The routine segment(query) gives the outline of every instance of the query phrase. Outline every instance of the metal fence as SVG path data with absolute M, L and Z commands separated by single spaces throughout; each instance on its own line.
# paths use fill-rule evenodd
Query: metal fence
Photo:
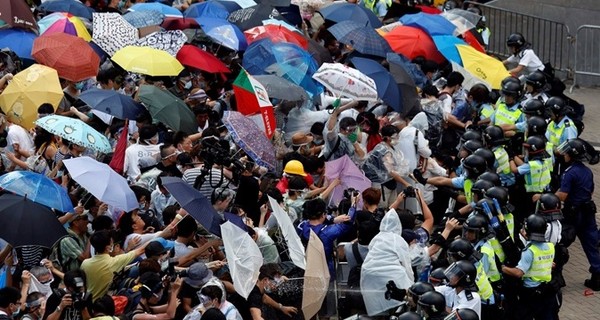
M 577 86 L 578 75 L 591 76 L 600 76 L 600 26 L 594 25 L 583 25 L 577 28 L 574 61 L 574 71 L 573 84 L 570 90 L 572 93 L 573 88 Z
M 568 26 L 562 23 L 535 16 L 515 12 L 500 8 L 474 2 L 466 1 L 479 7 L 486 18 L 486 24 L 490 28 L 491 34 L 488 47 L 488 53 L 494 55 L 505 58 L 510 54 L 506 45 L 506 41 L 509 35 L 513 33 L 518 32 L 522 34 L 528 42 L 532 44 L 532 48 L 540 58 L 543 63 L 550 62 L 555 69 L 566 72 L 567 77 L 571 76 L 573 68 L 571 62 L 571 48 L 573 45 L 574 39 L 569 30 Z

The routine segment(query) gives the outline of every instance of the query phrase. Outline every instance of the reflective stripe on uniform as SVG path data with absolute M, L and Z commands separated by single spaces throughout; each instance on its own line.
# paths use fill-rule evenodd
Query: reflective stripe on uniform
M 508 108 L 504 102 L 501 102 L 496 110 L 494 118 L 494 125 L 499 126 L 505 124 L 515 124 L 520 117 L 523 112 L 518 108 L 512 111 Z
M 508 153 L 506 151 L 503 147 L 496 147 L 493 151 L 493 152 L 498 163 L 497 173 L 500 174 L 510 174 L 511 172 Z
M 483 264 L 479 261 L 477 264 L 477 269 L 476 284 L 479 290 L 478 292 L 482 300 L 490 300 L 493 294 L 493 289 L 489 279 L 483 268 Z
M 531 160 L 528 162 L 530 166 L 530 172 L 525 175 L 525 187 L 527 192 L 543 192 L 551 182 L 550 168 L 548 166 L 549 162 L 545 160 Z
M 495 282 L 500 280 L 501 278 L 500 272 L 498 271 L 495 258 L 495 254 L 494 249 L 493 249 L 491 244 L 487 241 L 480 247 L 480 251 L 481 253 L 486 255 L 488 260 L 489 268 L 486 273 L 490 282 Z
M 537 246 L 532 244 L 528 248 L 528 250 L 531 250 L 533 254 L 533 260 L 531 265 L 529 269 L 525 273 L 523 277 L 528 278 L 536 282 L 542 283 L 551 281 L 551 277 L 552 265 L 554 259 L 555 251 L 553 243 L 546 243 L 548 247 L 547 249 L 541 249 Z

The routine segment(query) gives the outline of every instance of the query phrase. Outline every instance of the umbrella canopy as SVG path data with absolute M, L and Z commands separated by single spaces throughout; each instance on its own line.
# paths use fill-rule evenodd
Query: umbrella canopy
M 327 49 L 315 40 L 313 39 L 309 39 L 308 49 L 307 50 L 311 55 L 317 63 L 319 67 L 320 66 L 324 63 L 332 63 L 333 61 L 331 54 Z
M 37 37 L 37 35 L 31 32 L 26 31 L 22 29 L 15 28 L 13 29 L 6 29 L 0 30 L 0 48 L 8 48 L 14 52 L 22 59 L 26 59 L 33 60 L 31 53 L 33 42 Z
M 462 84 L 462 87 L 467 91 L 471 89 L 474 85 L 478 84 L 482 84 L 486 86 L 490 91 L 492 90 L 491 86 L 486 82 L 476 77 L 471 73 L 465 69 L 460 65 L 452 61 L 451 60 L 452 71 L 458 72 L 464 76 L 464 80 Z
M 174 131 L 183 131 L 189 133 L 197 132 L 197 124 L 194 115 L 188 106 L 181 100 L 168 91 L 162 89 L 152 85 L 143 85 L 140 87 L 139 96 L 140 100 L 145 104 L 154 120 L 162 122 Z
M 163 177 L 162 179 L 163 185 L 182 207 L 208 231 L 220 237 L 222 236 L 220 226 L 223 220 L 213 207 L 209 199 L 181 179 L 176 177 Z
M 34 123 L 38 126 L 55 135 L 57 135 L 73 143 L 101 153 L 110 153 L 112 150 L 110 143 L 106 137 L 81 120 L 58 115 L 50 115 L 39 119 Z
M 138 115 L 146 109 L 141 104 L 135 101 L 130 97 L 113 90 L 90 89 L 83 92 L 78 98 L 94 109 L 111 115 L 120 119 L 136 119 Z
M 388 53 L 385 59 L 389 62 L 393 62 L 401 66 L 404 70 L 407 75 L 412 79 L 412 83 L 421 88 L 422 88 L 426 85 L 428 80 L 426 76 L 416 64 L 411 62 L 408 58 L 400 54 L 392 53 Z M 392 74 L 395 78 L 398 83 L 407 83 L 406 81 L 398 80 L 394 74 Z
M 202 17 L 196 20 L 206 34 L 214 41 L 219 44 L 235 51 L 244 50 L 247 48 L 248 44 L 246 39 L 241 31 L 237 26 L 226 20 L 218 18 Z
M 401 93 L 402 99 L 403 114 L 407 114 L 415 107 L 420 106 L 420 98 L 416 89 L 416 86 L 406 67 L 406 61 L 404 61 L 402 56 L 396 54 L 390 53 L 387 58 L 390 65 L 390 72 L 398 84 Z
M 32 56 L 40 63 L 53 68 L 57 70 L 59 77 L 71 81 L 76 82 L 96 76 L 98 72 L 100 63 L 100 58 L 90 46 L 87 42 L 78 37 L 62 33 L 57 33 L 49 35 L 44 35 L 38 38 L 34 42 L 32 52 Z
M 0 177 L 0 188 L 4 190 L 9 191 L 18 195 L 26 197 L 32 201 L 63 212 L 73 212 L 74 209 L 70 198 L 67 192 L 63 187 L 44 175 L 30 171 L 12 171 Z
M 305 250 L 301 240 L 289 216 L 277 202 L 277 201 L 269 196 L 269 202 L 272 209 L 272 213 L 275 217 L 287 244 L 289 255 L 294 265 L 302 269 L 306 268 Z
M 127 10 L 130 11 L 157 11 L 161 13 L 167 17 L 183 17 L 182 13 L 178 9 L 161 3 L 155 2 L 153 3 L 139 3 L 134 5 Z
M 357 5 L 345 2 L 335 2 L 319 10 L 324 19 L 330 20 L 334 22 L 340 22 L 350 20 L 362 25 L 367 25 L 373 28 L 378 28 L 382 26 L 382 24 L 378 17 L 371 11 L 361 5 Z
M 295 44 L 305 49 L 309 48 L 308 47 L 308 40 L 301 34 L 297 32 L 292 31 L 285 27 L 281 25 L 268 25 L 264 26 L 259 26 L 246 30 L 244 33 L 249 44 L 257 40 L 265 38 L 269 38 L 274 42 L 286 42 Z
M 394 77 L 380 64 L 373 60 L 369 59 L 356 57 L 351 59 L 352 64 L 360 71 L 369 77 L 375 82 L 379 98 L 383 100 L 386 104 L 390 106 L 396 111 L 401 112 L 402 109 L 400 91 Z
M 4 0 L 0 2 L 0 19 L 12 27 L 25 29 L 38 30 L 36 20 L 31 10 L 25 1 L 21 0 Z
M 63 162 L 68 171 L 70 176 L 74 180 L 82 187 L 95 196 L 99 200 L 116 209 L 127 211 L 139 208 L 139 204 L 135 196 L 134 192 L 130 189 L 126 179 L 117 173 L 106 164 L 97 161 L 87 156 L 80 157 L 63 160 Z
M 44 103 L 50 103 L 56 108 L 64 96 L 56 70 L 39 64 L 35 64 L 15 75 L 12 80 L 0 95 L 0 106 L 11 122 L 18 124 L 27 129 L 35 127 L 34 123 L 37 118 L 37 108 Z
M 171 55 L 165 51 L 148 47 L 127 46 L 116 52 L 112 58 L 112 61 L 116 63 L 124 69 L 128 71 L 153 76 L 176 76 L 185 68 Z
M 132 45 L 138 40 L 138 30 L 127 22 L 122 16 L 117 13 L 94 13 L 93 24 L 93 41 L 108 54 L 112 57 L 119 50 L 127 46 Z
M 28 245 L 35 245 L 49 248 L 53 246 L 55 242 L 67 235 L 67 231 L 58 220 L 56 215 L 49 209 L 43 206 L 33 202 L 21 196 L 9 194 L 5 194 L 0 197 L 0 237 L 10 244 L 14 247 L 18 247 Z
M 213 55 L 193 45 L 184 45 L 178 53 L 176 58 L 184 65 L 193 68 L 212 73 L 229 73 L 231 72 L 227 66 L 223 62 Z
M 329 90 L 341 98 L 342 96 L 358 100 L 377 101 L 378 99 L 376 84 L 372 79 L 356 69 L 351 68 L 340 63 L 324 63 L 313 76 L 314 79 L 324 85 Z
M 166 17 L 161 25 L 164 29 L 169 30 L 177 30 L 192 29 L 196 29 L 200 28 L 200 26 L 195 19 L 191 18 L 171 17 Z
M 258 4 L 254 6 L 237 10 L 231 13 L 228 18 L 228 21 L 238 26 L 242 31 L 247 30 L 253 27 L 261 26 L 263 20 L 270 19 L 284 20 L 280 13 L 274 8 L 269 5 Z
M 79 1 L 67 0 L 49 0 L 44 2 L 37 8 L 41 11 L 50 12 L 63 12 L 67 13 L 90 20 L 92 20 L 92 17 L 94 10 L 88 7 Z
M 253 77 L 264 86 L 269 96 L 269 97 L 283 100 L 292 101 L 304 101 L 309 99 L 309 98 L 305 90 L 301 87 L 283 78 L 276 75 L 258 75 Z
M 263 257 L 257 244 L 250 236 L 247 232 L 241 229 L 229 221 L 221 225 L 222 238 L 229 269 L 230 270 L 236 292 L 246 299 L 255 286 L 258 279 L 260 267 L 263 265 Z
M 463 45 L 457 45 L 463 64 L 464 68 L 478 78 L 486 82 L 494 89 L 501 89 L 501 81 L 505 78 L 510 76 L 504 65 L 501 61 L 478 51 L 471 46 Z
M 234 81 L 233 86 L 235 97 L 239 105 L 238 110 L 242 115 L 250 116 L 255 123 L 264 131 L 268 139 L 272 138 L 276 128 L 276 122 L 273 108 L 266 90 L 263 85 L 251 76 L 244 70 L 242 70 Z
M 124 19 L 135 28 L 141 28 L 149 26 L 158 25 L 162 24 L 165 18 L 165 15 L 158 11 L 152 10 L 146 11 L 138 11 L 128 12 L 123 15 L 123 20 Z
M 460 9 L 452 9 L 447 11 L 442 12 L 440 15 L 448 20 L 452 23 L 455 24 L 458 29 L 465 28 L 465 30 L 459 30 L 460 34 L 467 29 L 474 28 L 480 20 L 482 16 L 471 11 Z
M 456 28 L 455 25 L 443 17 L 439 15 L 426 14 L 421 12 L 422 13 L 411 14 L 405 15 L 401 17 L 399 21 L 406 26 L 411 26 L 419 28 L 426 32 L 431 36 L 436 35 L 453 35 Z
M 430 36 L 425 32 L 418 28 L 407 26 L 400 26 L 395 28 L 384 36 L 384 38 L 390 45 L 394 52 L 402 54 L 411 60 L 419 56 L 421 56 L 441 64 L 444 60 L 444 57 L 439 52 Z
M 465 42 L 472 46 L 474 48 L 478 51 L 482 53 L 486 53 L 485 49 L 483 46 L 484 42 L 479 32 L 477 32 L 476 28 L 472 28 L 474 29 L 470 29 L 462 34 L 461 35 Z
M 328 291 L 330 275 L 325 255 L 323 244 L 315 232 L 311 228 L 308 244 L 306 251 L 306 270 L 304 276 L 304 280 L 302 300 L 302 309 L 305 320 L 311 319 L 320 309 Z
M 204 1 L 206 2 L 196 3 L 192 4 L 184 13 L 184 17 L 189 18 L 211 17 L 216 18 L 223 19 L 227 19 L 230 12 L 227 7 L 220 2 L 214 1 Z
M 162 31 L 154 32 L 143 37 L 138 40 L 135 45 L 137 46 L 153 48 L 159 50 L 165 51 L 172 56 L 176 56 L 178 52 L 186 42 L 188 39 L 186 35 L 180 30 L 171 30 L 169 31 Z
M 44 17 L 38 23 L 39 29 L 41 35 L 48 35 L 58 33 L 64 33 L 80 37 L 86 41 L 90 42 L 92 38 L 87 30 L 85 25 L 81 19 L 69 13 L 57 12 Z
M 337 23 L 328 29 L 339 42 L 349 45 L 355 50 L 363 54 L 385 57 L 387 53 L 392 51 L 389 45 L 372 27 L 361 25 L 353 21 L 345 21 Z
M 352 161 L 347 155 L 332 161 L 326 162 L 326 171 L 325 175 L 328 180 L 332 181 L 337 178 L 340 178 L 341 184 L 335 187 L 331 195 L 331 203 L 337 203 L 343 199 L 343 193 L 347 188 L 351 187 L 361 192 L 370 187 L 371 183 L 370 181 L 363 173 Z
M 285 21 L 281 20 L 273 19 L 267 19 L 262 21 L 263 25 L 263 26 L 272 25 L 285 27 L 287 29 L 291 31 L 303 34 L 298 28 Z
M 224 111 L 223 123 L 228 130 L 236 144 L 246 152 L 258 165 L 266 167 L 273 171 L 276 163 L 275 151 L 271 143 L 257 125 L 254 121 L 238 112 L 234 111 Z
M 432 37 L 435 44 L 437 48 L 448 61 L 455 62 L 462 66 L 462 62 L 456 45 L 467 45 L 464 41 L 454 36 L 444 35 L 437 35 Z

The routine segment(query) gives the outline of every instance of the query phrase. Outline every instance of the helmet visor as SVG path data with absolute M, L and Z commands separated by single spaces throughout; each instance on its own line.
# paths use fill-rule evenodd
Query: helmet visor
M 453 262 L 444 272 L 444 274 L 448 280 L 449 285 L 455 285 L 464 277 L 464 273 L 460 267 L 458 266 L 456 262 Z
M 572 148 L 569 142 L 570 141 L 565 141 L 557 147 L 557 151 L 562 155 L 564 155 L 568 153 Z

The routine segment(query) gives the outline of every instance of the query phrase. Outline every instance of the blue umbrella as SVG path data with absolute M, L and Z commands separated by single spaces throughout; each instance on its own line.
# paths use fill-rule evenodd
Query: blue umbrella
M 431 36 L 437 48 L 448 61 L 452 61 L 462 66 L 463 66 L 462 60 L 460 55 L 456 46 L 457 44 L 462 45 L 468 45 L 464 41 L 454 36 L 446 35 L 438 35 L 434 36 Z
M 94 10 L 88 7 L 79 1 L 67 0 L 50 0 L 40 4 L 42 5 L 38 8 L 40 11 L 53 12 L 67 12 L 73 15 L 87 19 L 91 21 Z
M 195 18 L 195 19 L 205 33 L 217 43 L 233 50 L 238 51 L 244 51 L 248 46 L 247 40 L 241 30 L 235 25 L 224 19 L 208 17 Z
M 416 107 L 420 106 L 420 99 L 416 89 L 415 83 L 409 74 L 406 69 L 404 57 L 393 53 L 389 53 L 386 60 L 389 62 L 389 69 L 391 74 L 396 82 L 401 93 L 402 101 L 402 110 L 403 114 L 408 114 Z
M 381 99 L 395 110 L 401 112 L 402 108 L 400 91 L 394 78 L 382 65 L 373 60 L 369 59 L 356 57 L 351 59 L 351 61 L 357 69 L 375 81 L 378 95 L 380 99 Z
M 67 192 L 62 186 L 56 183 L 44 175 L 30 171 L 12 171 L 0 177 L 0 188 L 28 198 L 32 201 L 63 212 L 73 212 L 74 208 Z
M 226 19 L 229 15 L 230 11 L 222 3 L 215 1 L 209 1 L 204 2 L 192 4 L 184 13 L 184 17 L 189 18 L 211 17 L 213 18 Z
M 385 57 L 388 52 L 393 52 L 387 41 L 376 32 L 372 27 L 359 24 L 353 21 L 344 21 L 337 23 L 328 29 L 339 42 L 346 44 L 351 45 L 353 49 L 363 54 Z
M 114 116 L 120 119 L 136 119 L 138 115 L 146 109 L 141 104 L 133 100 L 131 97 L 124 95 L 112 90 L 91 89 L 83 92 L 79 97 L 80 99 L 92 108 Z
M 404 56 L 400 54 L 392 53 L 387 53 L 386 60 L 391 63 L 401 66 L 404 71 L 409 77 L 412 81 L 417 87 L 422 88 L 426 85 L 427 79 L 425 75 L 416 64 L 412 63 L 409 59 Z
M 37 37 L 37 35 L 31 32 L 28 32 L 24 29 L 15 28 L 13 29 L 6 29 L 0 30 L 0 48 L 8 48 L 17 54 L 20 58 L 25 59 L 33 60 L 31 54 L 33 42 Z
M 123 15 L 124 19 L 135 28 L 141 28 L 149 26 L 160 25 L 164 21 L 165 15 L 158 11 L 152 10 L 145 11 L 130 11 Z
M 452 35 L 456 27 L 455 25 L 445 18 L 439 15 L 426 14 L 421 12 L 421 13 L 405 15 L 401 17 L 399 21 L 406 26 L 410 26 L 417 27 L 428 33 L 430 36 L 439 35 Z
M 350 20 L 364 25 L 367 24 L 374 28 L 378 28 L 382 26 L 382 24 L 378 17 L 371 11 L 360 5 L 352 4 L 345 2 L 337 2 L 319 10 L 324 19 L 330 20 L 336 22 L 340 22 Z
M 90 40 L 89 44 L 99 57 L 100 57 L 100 61 L 105 61 L 109 56 L 107 53 L 94 42 Z
M 163 14 L 168 17 L 183 17 L 182 13 L 177 9 L 173 7 L 165 5 L 156 1 L 155 3 L 139 3 L 134 5 L 127 10 L 132 11 L 147 11 L 152 10 L 157 11 Z

